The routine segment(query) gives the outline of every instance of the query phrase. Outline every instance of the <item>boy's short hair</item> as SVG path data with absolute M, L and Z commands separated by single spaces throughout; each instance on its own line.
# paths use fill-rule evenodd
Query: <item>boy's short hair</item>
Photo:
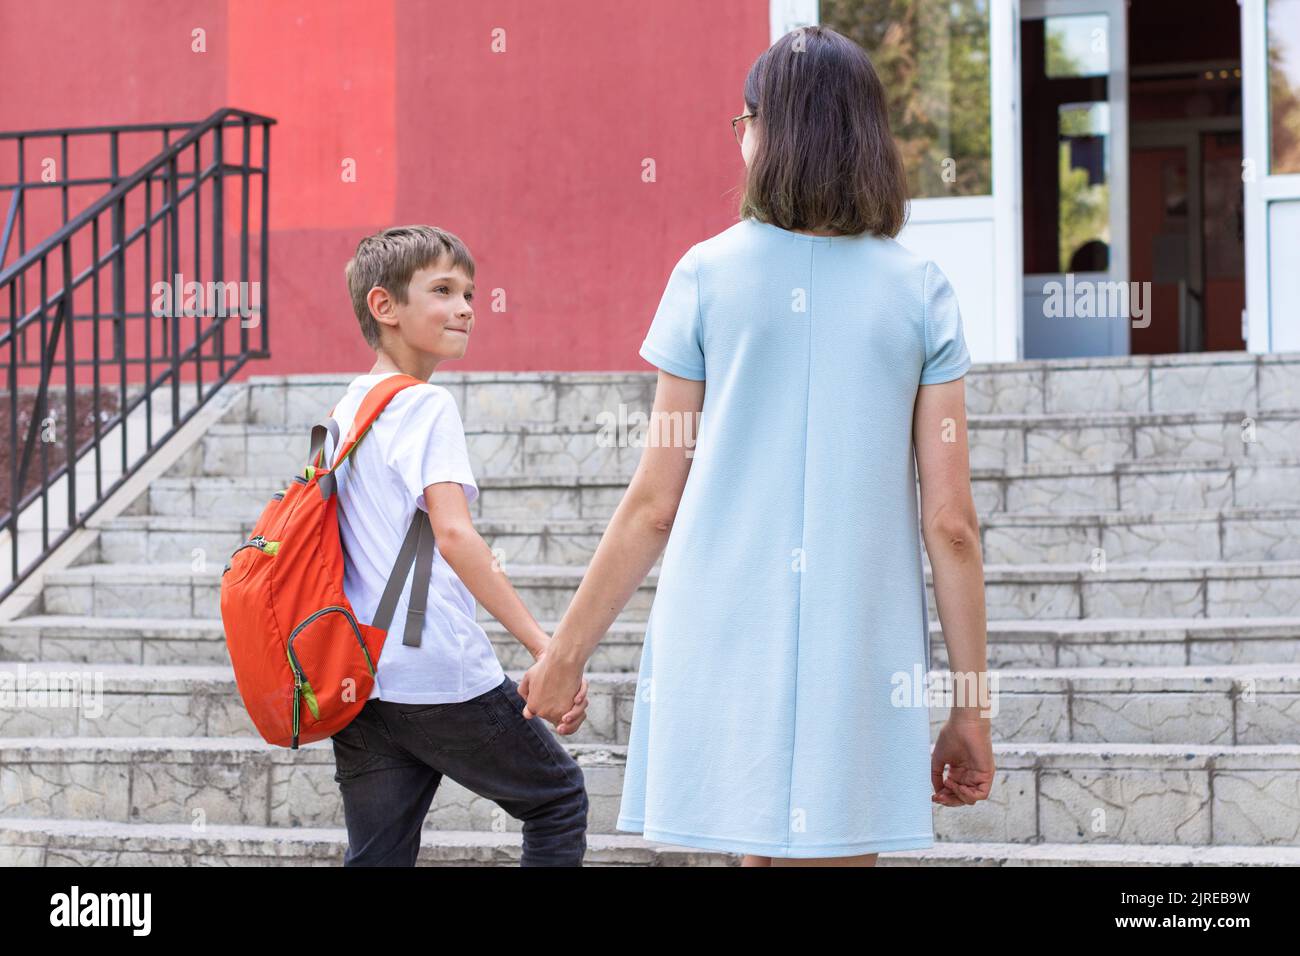
M 380 347 L 380 326 L 370 311 L 367 301 L 368 292 L 376 286 L 383 287 L 398 303 L 406 304 L 409 282 L 416 271 L 435 265 L 445 256 L 450 256 L 452 268 L 460 267 L 472 281 L 475 273 L 474 261 L 467 247 L 455 234 L 425 224 L 389 228 L 360 240 L 354 257 L 345 266 L 345 275 L 355 313 L 366 341 L 374 350 Z

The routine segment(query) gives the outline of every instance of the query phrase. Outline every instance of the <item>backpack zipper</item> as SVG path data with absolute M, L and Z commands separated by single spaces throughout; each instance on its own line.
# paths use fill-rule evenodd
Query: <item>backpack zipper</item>
M 281 541 L 267 541 L 262 533 L 251 537 L 243 544 L 238 547 L 232 552 L 230 562 L 228 562 L 223 570 L 223 574 L 230 570 L 232 565 L 234 556 L 246 548 L 257 547 L 264 553 L 274 555 L 278 552 Z
M 311 614 L 294 628 L 287 641 L 287 652 L 295 680 L 295 690 L 292 709 L 293 731 L 292 749 L 298 749 L 298 741 L 300 729 L 300 701 L 305 699 L 315 718 L 319 719 L 319 710 L 314 693 L 306 677 L 300 662 L 293 648 L 293 642 L 303 628 L 319 617 L 330 612 L 341 612 L 348 621 L 360 646 L 371 677 L 375 675 L 374 667 L 367 647 L 354 617 L 346 607 L 337 605 L 325 607 Z

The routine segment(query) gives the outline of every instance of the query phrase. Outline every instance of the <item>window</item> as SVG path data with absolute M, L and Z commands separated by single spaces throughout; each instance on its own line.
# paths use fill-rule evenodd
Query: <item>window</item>
M 1068 14 L 1021 20 L 1020 28 L 1022 59 L 1021 87 L 1022 105 L 1023 262 L 1026 275 L 1108 271 L 1113 239 L 1110 228 L 1112 171 L 1108 160 L 1112 137 L 1109 90 L 1112 53 L 1108 40 L 1110 20 L 1107 14 Z
M 1044 35 L 1046 74 L 1048 78 L 1071 77 L 1107 76 L 1110 71 L 1107 44 L 1108 17 L 1103 14 L 1046 17 Z
M 1109 131 L 1109 104 L 1105 102 L 1061 103 L 1058 108 L 1059 163 L 1057 188 L 1059 207 L 1058 214 L 1059 272 L 1107 271 L 1109 260 L 1110 230 L 1110 196 L 1106 162 Z
M 1269 83 L 1270 147 L 1270 171 L 1275 174 L 1300 173 L 1300 0 L 1269 0 L 1267 7 L 1267 47 Z
M 856 40 L 867 51 L 889 98 L 890 128 L 901 150 L 912 198 L 992 195 L 992 138 L 990 100 L 989 0 L 820 0 L 820 23 Z

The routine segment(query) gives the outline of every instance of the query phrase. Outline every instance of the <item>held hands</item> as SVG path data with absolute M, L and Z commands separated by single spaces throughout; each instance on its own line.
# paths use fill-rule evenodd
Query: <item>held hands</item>
M 548 661 L 544 649 L 536 655 L 536 662 L 525 674 L 517 689 L 526 702 L 523 712 L 525 719 L 540 716 L 556 725 L 557 734 L 568 735 L 576 731 L 585 717 L 587 705 L 588 682 L 581 672 L 581 667 L 574 668 L 561 662 Z
M 525 673 L 518 686 L 518 692 L 526 701 L 522 714 L 527 720 L 539 715 L 554 724 L 559 735 L 570 735 L 576 731 L 585 719 L 588 702 L 588 682 L 579 669 L 575 674 L 559 665 L 549 665 L 545 660 L 545 645 L 535 653 L 536 663 Z M 577 688 L 567 692 L 565 688 Z
M 991 740 L 991 724 L 986 718 L 954 719 L 950 717 L 941 729 L 932 752 L 931 778 L 934 791 L 932 802 L 951 807 L 969 805 L 988 798 L 995 771 L 994 757 Z M 945 765 L 948 769 L 948 777 L 944 778 Z

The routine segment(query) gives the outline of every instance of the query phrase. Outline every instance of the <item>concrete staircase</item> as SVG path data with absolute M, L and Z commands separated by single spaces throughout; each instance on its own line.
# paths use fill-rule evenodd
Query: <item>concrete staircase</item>
M 971 809 L 935 808 L 936 847 L 880 855 L 883 865 L 1300 865 L 1300 355 L 1215 354 L 977 366 L 967 378 L 973 472 L 986 563 L 990 664 L 998 670 L 997 777 L 991 799 Z M 84 685 L 86 698 L 0 704 L 0 865 L 338 864 L 347 841 L 328 740 L 292 752 L 264 745 L 245 716 L 228 664 L 218 610 L 220 571 L 266 502 L 305 463 L 308 427 L 333 404 L 351 375 L 257 378 L 233 389 L 202 431 L 177 437 L 169 459 L 98 516 L 73 553 L 42 575 L 34 597 L 0 624 L 0 687 Z M 602 441 L 603 417 L 650 409 L 655 378 L 645 374 L 439 374 L 458 400 L 482 493 L 472 508 L 482 536 L 503 552 L 510 579 L 548 630 L 563 613 L 641 452 Z M 591 802 L 588 862 L 595 864 L 735 864 L 737 856 L 650 843 L 614 829 L 652 574 L 592 659 L 590 716 L 579 734 L 564 740 L 585 770 Z M 445 779 L 427 819 L 420 862 L 447 864 L 516 863 L 520 825 L 494 805 Z M 495 622 L 483 618 L 505 668 L 518 679 L 530 658 Z M 947 663 L 931 591 L 934 667 Z M 936 731 L 947 711 L 930 710 Z

